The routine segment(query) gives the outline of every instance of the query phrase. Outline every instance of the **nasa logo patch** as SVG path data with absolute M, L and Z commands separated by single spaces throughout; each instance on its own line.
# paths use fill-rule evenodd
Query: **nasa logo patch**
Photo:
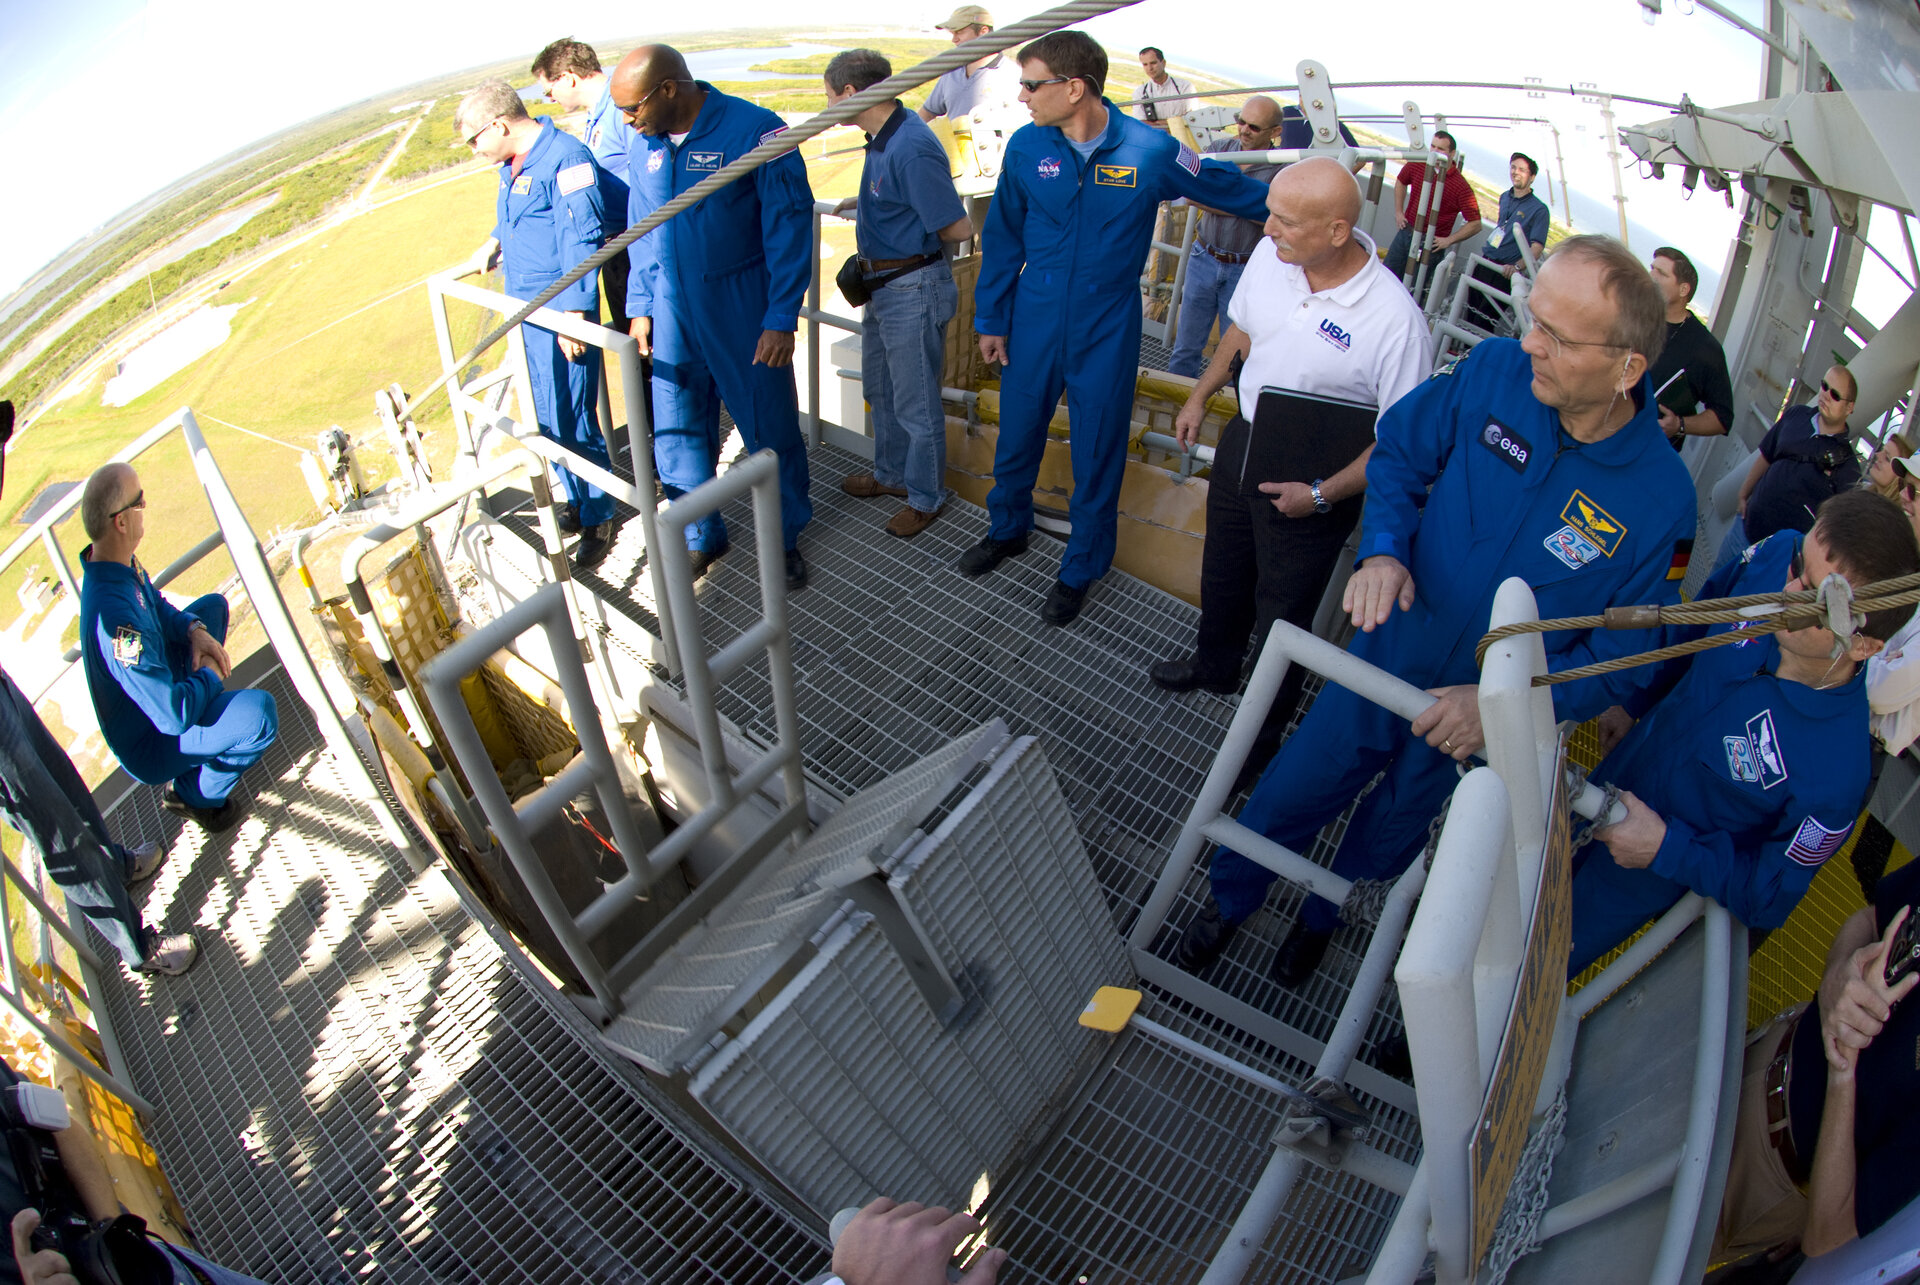
M 1049 156 L 1039 160 L 1036 167 L 1037 176 L 1044 180 L 1050 180 L 1057 179 L 1061 172 L 1061 162 L 1057 157 Z
M 113 642 L 113 655 L 116 662 L 131 669 L 139 664 L 143 651 L 143 639 L 139 630 L 131 626 L 120 626 L 116 630 Z
M 654 151 L 649 155 L 646 165 L 646 170 L 650 173 L 659 172 L 665 160 L 665 153 L 661 151 Z

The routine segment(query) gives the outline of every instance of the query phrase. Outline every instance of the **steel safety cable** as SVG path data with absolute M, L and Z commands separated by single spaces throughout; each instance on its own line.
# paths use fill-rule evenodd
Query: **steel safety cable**
M 1657 628 L 1663 625 L 1739 624 L 1743 627 L 1657 649 L 1534 677 L 1533 686 L 1550 686 L 1651 664 L 1792 629 L 1818 624 L 1830 617 L 1824 589 L 1763 594 L 1669 605 L 1641 605 L 1609 608 L 1602 614 L 1513 623 L 1490 630 L 1476 645 L 1476 662 L 1483 665 L 1487 650 L 1498 641 L 1523 635 L 1572 630 Z M 1905 605 L 1920 604 L 1920 572 L 1881 581 L 1863 588 L 1847 603 L 1851 612 L 1861 615 Z
M 870 108 L 935 79 L 956 67 L 999 53 L 1056 30 L 1136 4 L 1141 0 L 1074 0 L 956 46 L 861 91 L 765 141 L 664 204 L 608 242 L 500 324 L 402 409 L 400 418 L 411 416 L 461 370 L 547 303 L 665 221 L 834 126 L 851 121 Z

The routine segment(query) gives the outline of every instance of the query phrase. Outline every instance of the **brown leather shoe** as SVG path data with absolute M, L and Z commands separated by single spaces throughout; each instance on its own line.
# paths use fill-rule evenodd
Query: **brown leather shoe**
M 875 498 L 883 496 L 905 498 L 909 495 L 906 489 L 883 484 L 870 472 L 851 474 L 842 480 L 841 487 L 843 492 L 856 498 Z
M 903 538 L 910 538 L 922 532 L 936 520 L 944 510 L 944 506 L 931 512 L 923 511 L 906 504 L 886 524 L 885 528 L 889 534 Z

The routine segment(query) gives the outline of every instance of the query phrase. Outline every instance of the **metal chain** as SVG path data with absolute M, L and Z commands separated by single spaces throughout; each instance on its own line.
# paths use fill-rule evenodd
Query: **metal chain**
M 1397 879 L 1359 879 L 1352 881 L 1339 913 L 1341 920 L 1349 925 L 1377 925 Z M 1423 865 L 1430 869 L 1453 798 L 1450 794 L 1430 823 L 1429 832 L 1421 859 Z
M 1566 1128 L 1567 1094 L 1563 1085 L 1523 1150 L 1479 1279 L 1485 1285 L 1502 1285 L 1515 1263 L 1541 1246 L 1535 1238 L 1548 1205 L 1548 1191 L 1553 1166 Z

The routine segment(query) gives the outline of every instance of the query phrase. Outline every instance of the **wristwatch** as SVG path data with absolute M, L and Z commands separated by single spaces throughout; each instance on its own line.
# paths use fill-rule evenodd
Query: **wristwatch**
M 1329 513 L 1331 509 L 1331 504 L 1324 496 L 1321 490 L 1321 486 L 1324 479 L 1315 479 L 1312 483 L 1310 489 L 1314 508 L 1316 512 L 1323 515 Z

